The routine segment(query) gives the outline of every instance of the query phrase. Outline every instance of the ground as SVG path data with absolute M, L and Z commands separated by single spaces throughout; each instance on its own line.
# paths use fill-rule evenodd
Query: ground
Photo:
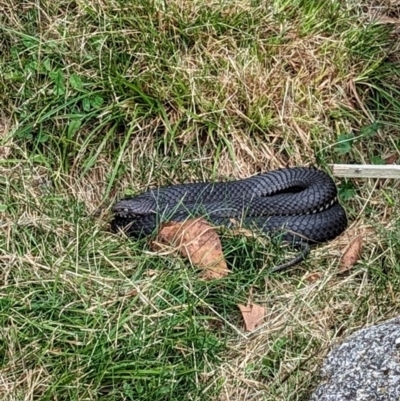
M 185 259 L 153 253 L 145 240 L 137 242 L 109 230 L 110 208 L 117 199 L 155 186 L 194 181 L 235 179 L 285 166 L 312 165 L 329 172 L 329 163 L 391 164 L 398 161 L 400 144 L 399 5 L 394 1 L 235 0 L 231 1 L 70 0 L 50 1 L 0 0 L 0 102 L 0 356 L 0 392 L 4 400 L 307 400 L 317 384 L 319 367 L 332 346 L 359 328 L 398 316 L 400 296 L 399 186 L 396 180 L 334 179 L 351 224 L 343 236 L 314 250 L 308 259 L 289 273 L 269 274 L 267 268 L 285 258 L 282 250 L 249 237 L 227 237 L 222 242 L 231 273 L 223 279 L 205 282 Z M 265 322 L 254 331 L 246 333 L 238 305 L 253 302 L 266 308 Z M 360 234 L 364 242 L 361 259 L 347 272 L 339 272 L 339 259 L 349 241 Z

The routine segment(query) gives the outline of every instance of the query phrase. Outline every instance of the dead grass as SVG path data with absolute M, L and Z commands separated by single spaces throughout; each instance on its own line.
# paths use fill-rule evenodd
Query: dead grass
M 108 210 L 116 198 L 155 186 L 190 181 L 243 178 L 255 173 L 289 165 L 316 165 L 323 167 L 332 162 L 376 162 L 399 153 L 398 75 L 394 64 L 399 63 L 399 6 L 396 1 L 326 2 L 323 9 L 317 3 L 275 1 L 258 4 L 249 0 L 239 0 L 227 5 L 220 2 L 175 0 L 170 2 L 69 1 L 1 2 L 0 98 L 3 108 L 0 118 L 0 273 L 0 393 L 8 400 L 129 400 L 134 399 L 305 400 L 318 381 L 318 368 L 332 345 L 358 328 L 398 315 L 399 297 L 398 184 L 390 181 L 352 180 L 337 183 L 352 225 L 341 237 L 313 251 L 311 257 L 287 275 L 267 275 L 267 260 L 257 272 L 255 254 L 273 251 L 243 240 L 243 250 L 252 256 L 240 259 L 227 279 L 205 285 L 181 260 L 148 254 L 144 243 L 132 243 L 107 231 Z M 244 332 L 237 304 L 250 300 L 267 308 L 266 322 L 251 333 Z M 365 239 L 362 260 L 346 273 L 338 274 L 339 257 L 350 240 L 361 233 Z M 390 34 L 381 27 L 392 26 Z
M 0 145 L 1 143 L 0 150 L 0 158 L 5 159 L 9 156 L 11 149 L 11 139 L 9 135 L 10 129 L 9 125 L 10 125 L 9 121 L 8 120 L 5 116 L 1 116 L 0 121 L 0 141 L 1 139 Z

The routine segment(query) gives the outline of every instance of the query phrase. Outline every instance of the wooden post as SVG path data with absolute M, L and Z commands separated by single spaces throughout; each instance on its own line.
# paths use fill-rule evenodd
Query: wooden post
M 400 165 L 379 165 L 337 164 L 330 164 L 329 166 L 331 169 L 333 175 L 338 177 L 359 178 L 378 178 L 385 179 L 389 178 L 400 179 Z

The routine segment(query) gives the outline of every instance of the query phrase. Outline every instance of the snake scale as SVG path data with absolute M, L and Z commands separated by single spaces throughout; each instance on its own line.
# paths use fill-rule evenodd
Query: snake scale
M 162 221 L 183 221 L 190 217 L 204 216 L 211 224 L 229 226 L 239 223 L 243 226 L 256 229 L 270 236 L 279 235 L 282 240 L 298 246 L 306 246 L 304 254 L 298 259 L 274 269 L 280 270 L 298 262 L 309 252 L 309 244 L 322 243 L 333 239 L 344 231 L 348 225 L 345 211 L 338 201 L 336 185 L 329 175 L 316 168 L 294 167 L 279 169 L 236 181 L 218 182 L 187 183 L 152 189 L 135 197 L 120 200 L 113 207 L 114 218 L 112 222 L 113 230 L 123 229 L 129 235 L 135 237 L 145 236 L 153 233 Z

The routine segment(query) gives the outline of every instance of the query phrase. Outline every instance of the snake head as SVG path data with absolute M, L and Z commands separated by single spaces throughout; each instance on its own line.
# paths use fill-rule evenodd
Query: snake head
M 124 217 L 131 215 L 145 215 L 155 213 L 154 199 L 142 197 L 139 197 L 120 200 L 115 204 L 113 205 L 112 210 L 116 215 Z

